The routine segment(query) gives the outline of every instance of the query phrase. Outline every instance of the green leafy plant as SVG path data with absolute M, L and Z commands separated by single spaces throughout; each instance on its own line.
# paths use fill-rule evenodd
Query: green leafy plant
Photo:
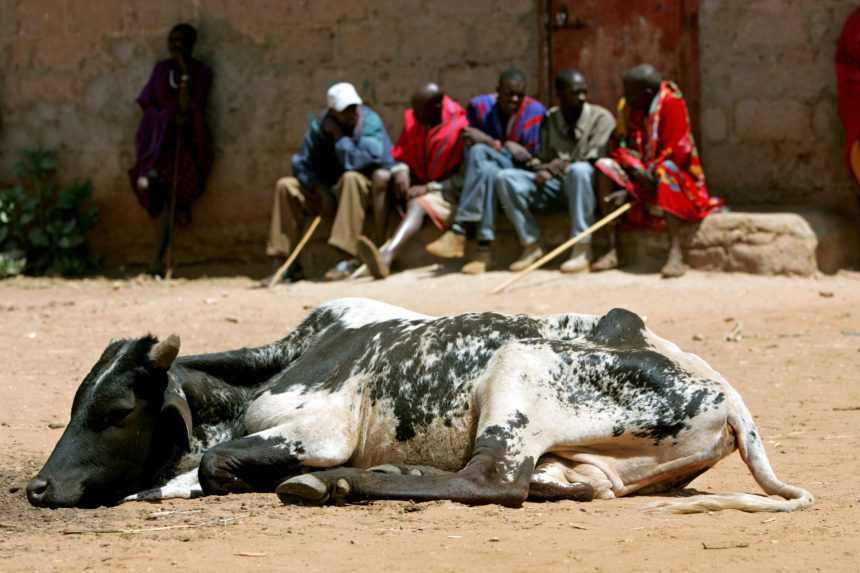
M 34 275 L 47 274 L 58 274 L 66 276 L 79 276 L 94 269 L 96 262 L 89 252 L 87 234 L 99 219 L 97 209 L 88 203 L 93 192 L 90 181 L 77 181 L 61 187 L 57 182 L 57 160 L 55 151 L 38 149 L 25 151 L 15 167 L 19 185 L 0 191 L 0 278 L 25 272 Z

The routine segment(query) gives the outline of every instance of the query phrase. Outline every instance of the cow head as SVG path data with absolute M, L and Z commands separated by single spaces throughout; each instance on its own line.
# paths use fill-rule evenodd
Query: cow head
M 181 388 L 167 373 L 179 351 L 180 342 L 178 336 L 172 335 L 160 343 L 152 335 L 139 339 L 112 342 L 78 388 L 72 405 L 70 421 L 44 467 L 27 486 L 27 496 L 32 505 L 42 507 L 95 507 L 117 503 L 128 495 L 154 485 L 155 478 L 190 445 L 191 413 Z

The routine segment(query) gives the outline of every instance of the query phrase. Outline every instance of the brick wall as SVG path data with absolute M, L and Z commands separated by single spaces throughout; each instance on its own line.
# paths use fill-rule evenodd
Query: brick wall
M 836 42 L 847 15 L 860 4 L 857 0 L 701 0 L 700 27 L 702 83 L 702 128 L 706 170 L 713 188 L 734 203 L 779 205 L 796 204 L 820 206 L 857 212 L 852 184 L 842 164 L 841 150 L 843 134 L 836 107 L 836 86 L 834 60 Z
M 165 42 L 168 29 L 178 21 L 189 21 L 200 29 L 197 55 L 215 69 L 215 83 L 210 112 L 217 151 L 216 166 L 206 195 L 197 203 L 192 230 L 180 233 L 178 253 L 185 260 L 218 256 L 260 256 L 264 248 L 273 182 L 289 172 L 289 157 L 299 146 L 309 115 L 323 107 L 325 88 L 336 80 L 353 81 L 367 101 L 380 111 L 393 138 L 400 131 L 402 108 L 419 82 L 435 79 L 459 100 L 492 89 L 499 70 L 517 64 L 531 75 L 531 89 L 536 92 L 539 48 L 536 1 L 523 0 L 165 0 L 0 0 L 0 113 L 0 181 L 10 179 L 17 150 L 38 145 L 59 148 L 65 176 L 92 178 L 103 220 L 93 235 L 96 246 L 112 262 L 147 259 L 153 242 L 153 229 L 128 187 L 126 172 L 133 162 L 133 136 L 140 115 L 134 101 L 156 60 L 166 56 Z

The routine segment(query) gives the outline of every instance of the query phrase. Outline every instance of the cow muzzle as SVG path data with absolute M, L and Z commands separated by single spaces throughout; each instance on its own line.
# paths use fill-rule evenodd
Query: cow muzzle
M 28 500 L 30 504 L 36 507 L 44 507 L 53 508 L 78 506 L 81 497 L 79 488 L 74 488 L 78 491 L 64 493 L 59 492 L 55 484 L 48 478 L 37 476 L 28 483 L 26 490 Z

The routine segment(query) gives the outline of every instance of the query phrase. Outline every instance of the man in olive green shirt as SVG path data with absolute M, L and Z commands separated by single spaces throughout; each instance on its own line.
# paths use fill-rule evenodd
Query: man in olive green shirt
M 555 86 L 560 105 L 549 110 L 542 124 L 540 153 L 528 161 L 529 169 L 503 169 L 496 177 L 496 192 L 505 212 L 515 228 L 523 247 L 523 255 L 509 268 L 513 271 L 523 270 L 543 255 L 540 239 L 540 230 L 530 210 L 551 211 L 568 208 L 571 219 L 571 236 L 580 233 L 593 223 L 596 204 L 593 162 L 605 155 L 608 142 L 615 127 L 615 120 L 610 112 L 602 107 L 587 103 L 587 82 L 582 73 L 576 70 L 563 70 L 555 78 Z M 587 239 L 574 246 L 571 256 L 561 267 L 562 272 L 580 272 L 588 269 L 590 257 L 590 243 Z

